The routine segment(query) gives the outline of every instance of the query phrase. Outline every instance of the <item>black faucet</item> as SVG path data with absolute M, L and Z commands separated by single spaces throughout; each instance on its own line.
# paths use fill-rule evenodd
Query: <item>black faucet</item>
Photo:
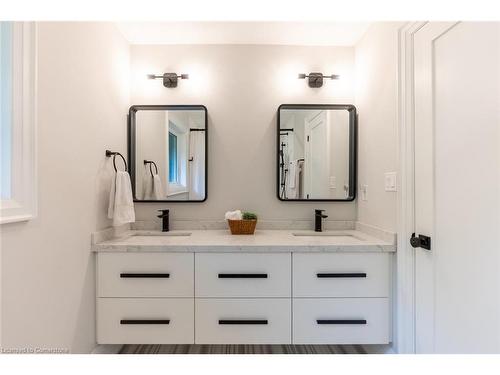
M 157 217 L 162 219 L 162 232 L 168 232 L 169 230 L 169 209 L 163 209 L 165 210 L 160 210 L 158 211 L 162 213 Z
M 315 231 L 318 232 L 322 232 L 322 220 L 323 218 L 327 218 L 328 216 L 323 214 L 324 210 L 316 209 L 315 212 Z

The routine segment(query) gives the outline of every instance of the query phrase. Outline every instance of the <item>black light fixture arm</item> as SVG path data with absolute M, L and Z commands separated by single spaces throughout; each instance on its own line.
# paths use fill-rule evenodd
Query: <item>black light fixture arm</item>
M 309 74 L 299 74 L 298 77 L 299 79 L 303 79 L 311 77 L 315 77 L 319 76 L 325 79 L 325 78 L 334 80 L 335 79 L 339 79 L 340 77 L 340 75 L 333 74 L 329 75 L 325 75 L 321 73 L 311 73 Z
M 173 72 L 167 72 L 162 75 L 150 74 L 147 75 L 148 79 L 162 79 L 163 81 L 163 85 L 168 88 L 173 88 L 177 87 L 178 79 L 188 79 L 190 75 L 186 74 L 182 74 L 178 75 L 177 73 Z
M 312 72 L 308 74 L 301 73 L 298 76 L 299 79 L 308 79 L 308 84 L 310 87 L 317 88 L 322 87 L 324 78 L 325 79 L 332 79 L 330 80 L 338 79 L 341 77 L 338 75 L 333 74 L 329 75 L 324 75 L 323 73 L 317 72 Z
M 146 76 L 150 79 L 162 79 L 164 78 L 164 74 L 162 75 L 149 74 Z M 186 79 L 190 78 L 189 77 L 189 74 L 182 74 L 178 75 L 177 73 L 164 73 L 167 74 L 175 74 L 177 78 Z

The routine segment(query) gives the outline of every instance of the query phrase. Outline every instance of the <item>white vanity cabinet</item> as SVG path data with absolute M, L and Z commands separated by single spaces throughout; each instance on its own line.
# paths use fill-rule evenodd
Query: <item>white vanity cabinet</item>
M 97 302 L 97 342 L 101 344 L 194 344 L 194 298 L 99 298 Z
M 194 253 L 138 253 L 129 252 L 125 253 L 100 253 L 98 259 L 98 279 L 97 288 L 99 297 L 194 297 L 194 272 L 193 268 L 194 258 Z
M 291 343 L 291 253 L 200 253 L 195 255 L 195 325 L 196 329 L 195 342 L 202 344 L 270 344 Z
M 198 253 L 195 257 L 195 273 L 196 277 L 195 286 L 195 293 L 197 298 L 233 298 L 252 297 L 262 298 L 266 297 L 291 298 L 291 253 Z
M 97 255 L 97 343 L 102 344 L 194 344 L 194 253 L 141 253 L 137 252 L 109 253 L 104 252 Z
M 390 342 L 391 254 L 383 252 L 235 252 L 123 252 L 99 252 L 97 256 L 97 341 L 101 344 L 187 344 L 191 343 L 204 344 L 384 344 Z
M 293 253 L 293 343 L 298 344 L 385 344 L 390 342 L 390 282 L 391 278 L 390 261 L 390 254 L 386 253 Z
M 388 299 L 379 298 L 293 298 L 293 344 L 389 344 L 389 327 L 390 315 Z
M 214 299 L 196 298 L 195 303 L 195 323 L 196 331 L 195 342 L 201 344 L 291 344 L 291 298 Z

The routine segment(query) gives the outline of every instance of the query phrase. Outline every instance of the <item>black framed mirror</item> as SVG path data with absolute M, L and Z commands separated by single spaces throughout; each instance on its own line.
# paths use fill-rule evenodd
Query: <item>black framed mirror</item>
M 354 105 L 325 104 L 284 104 L 279 106 L 277 117 L 277 156 L 276 160 L 277 168 L 277 198 L 283 201 L 353 201 L 356 196 L 357 113 Z
M 130 107 L 128 121 L 129 128 L 128 135 L 128 150 L 131 182 L 135 202 L 204 202 L 207 198 L 207 177 L 208 155 L 207 145 L 208 135 L 207 108 L 202 105 L 135 105 Z

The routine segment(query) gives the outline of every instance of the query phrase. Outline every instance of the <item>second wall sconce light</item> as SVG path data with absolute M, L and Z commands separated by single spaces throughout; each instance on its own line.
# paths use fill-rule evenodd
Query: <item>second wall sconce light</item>
M 162 75 L 148 74 L 147 78 L 152 79 L 158 79 L 162 78 L 163 80 L 163 85 L 168 88 L 173 88 L 177 87 L 179 77 L 181 79 L 188 79 L 190 75 L 186 74 L 182 74 L 178 75 L 177 73 L 165 73 Z
M 322 87 L 324 78 L 325 79 L 339 79 L 339 75 L 324 75 L 321 73 L 314 72 L 312 73 L 307 74 L 309 75 L 303 74 L 299 74 L 298 77 L 300 79 L 304 79 L 308 78 L 308 83 L 309 87 L 316 88 Z

